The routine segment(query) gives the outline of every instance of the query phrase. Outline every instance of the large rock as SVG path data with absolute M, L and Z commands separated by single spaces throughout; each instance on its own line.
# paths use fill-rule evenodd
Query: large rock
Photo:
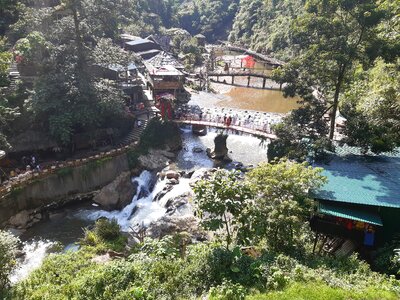
M 31 218 L 32 211 L 22 210 L 24 211 L 22 211 L 10 218 L 9 223 L 12 226 L 19 228 L 26 228 L 29 222 L 31 221 L 32 217 Z
M 137 183 L 132 183 L 131 178 L 130 172 L 123 172 L 110 184 L 102 188 L 98 194 L 92 200 L 101 205 L 103 209 L 110 210 L 121 209 L 130 203 L 137 190 Z
M 9 219 L 8 224 L 9 225 L 18 229 L 26 229 L 31 227 L 35 224 L 41 221 L 43 217 L 41 212 L 40 211 L 32 210 L 23 210 Z
M 207 135 L 207 127 L 205 125 L 201 125 L 193 124 L 192 126 L 192 130 L 193 134 L 200 136 L 204 136 Z
M 209 148 L 206 149 L 207 154 L 210 158 L 218 160 L 231 161 L 231 160 L 228 155 L 227 141 L 228 135 L 220 134 L 215 137 L 214 142 L 214 151 Z
M 207 179 L 211 178 L 212 173 L 216 171 L 216 169 L 214 169 L 200 168 L 193 173 L 190 179 L 189 185 L 193 187 L 196 182 L 200 180 Z
M 187 233 L 194 239 L 203 241 L 208 239 L 207 232 L 204 232 L 199 225 L 199 221 L 196 217 L 192 216 L 166 216 L 151 224 L 150 225 L 147 232 L 148 235 L 153 238 L 161 238 L 167 235 L 172 235 L 183 232 Z
M 165 168 L 171 161 L 171 160 L 175 158 L 175 154 L 171 152 L 164 150 L 162 150 L 150 149 L 147 155 L 141 155 L 139 158 L 139 162 L 143 169 L 150 170 L 160 170 Z

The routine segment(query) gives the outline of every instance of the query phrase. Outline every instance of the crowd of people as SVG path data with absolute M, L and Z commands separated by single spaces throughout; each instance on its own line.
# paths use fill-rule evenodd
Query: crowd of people
M 177 119 L 188 120 L 204 121 L 227 125 L 228 126 L 237 126 L 254 130 L 264 131 L 262 132 L 272 133 L 272 126 L 282 121 L 283 115 L 278 113 L 260 112 L 235 109 L 219 108 L 218 107 L 212 108 L 201 108 L 197 106 L 193 106 L 191 107 L 185 107 L 180 109 L 177 114 Z

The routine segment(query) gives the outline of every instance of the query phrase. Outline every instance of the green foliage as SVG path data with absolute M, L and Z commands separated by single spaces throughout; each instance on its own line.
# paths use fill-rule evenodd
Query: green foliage
M 347 137 L 344 142 L 348 143 L 349 145 L 361 147 L 365 153 L 371 151 L 375 153 L 385 152 L 389 152 L 400 145 L 400 82 L 399 61 L 395 64 L 388 64 L 381 59 L 376 61 L 374 67 L 366 71 L 359 68 L 354 82 L 344 96 L 342 107 L 342 111 L 347 119 L 345 133 Z
M 331 287 L 329 285 L 318 282 L 316 283 L 296 283 L 291 285 L 282 291 L 276 291 L 247 297 L 246 299 L 253 300 L 300 300 L 338 300 L 357 299 L 362 300 L 389 299 L 397 299 L 396 295 L 387 291 L 383 291 L 378 288 L 367 288 L 362 291 L 350 291 L 343 289 Z
M 96 222 L 93 230 L 85 229 L 85 235 L 81 242 L 81 244 L 89 246 L 94 247 L 95 252 L 102 252 L 106 251 L 110 249 L 116 251 L 124 251 L 127 239 L 127 238 L 121 234 L 120 227 L 115 219 L 110 220 L 103 218 L 99 218 Z
M 0 25 L 0 36 L 3 36 L 11 24 L 15 22 L 18 17 L 18 2 L 20 1 L 10 0 L 3 0 L 1 1 L 0 2 L 0 10 L 1 14 Z
M 128 164 L 130 169 L 133 169 L 138 166 L 139 162 L 139 156 L 141 155 L 140 150 L 141 149 L 136 148 L 134 149 L 129 149 L 127 153 Z
M 16 261 L 16 254 L 18 239 L 9 233 L 4 231 L 0 230 L 0 297 L 2 293 L 1 291 L 7 287 L 9 283 L 8 277 L 10 273 L 15 265 Z
M 291 33 L 291 27 L 292 20 L 301 15 L 304 11 L 304 0 L 269 1 L 251 0 L 241 0 L 238 12 L 235 17 L 232 29 L 229 36 L 229 41 L 248 46 L 257 51 L 270 53 L 274 56 L 285 60 L 292 57 L 295 54 L 296 48 L 290 41 Z
M 311 205 L 312 201 L 307 197 L 310 190 L 319 188 L 326 180 L 321 174 L 322 169 L 318 168 L 313 168 L 306 163 L 296 163 L 285 160 L 281 160 L 269 164 L 263 163 L 248 173 L 248 178 L 253 188 L 254 192 L 257 196 L 254 202 L 243 215 L 243 219 L 247 221 L 242 234 L 243 238 L 258 240 L 262 238 L 266 238 L 268 246 L 272 249 L 280 252 L 299 251 L 307 236 L 308 229 L 306 223 L 311 212 Z
M 238 0 L 230 1 L 229 0 L 213 1 L 196 0 L 191 3 L 186 3 L 178 8 L 177 14 L 178 16 L 178 22 L 179 26 L 187 30 L 193 35 L 200 33 L 206 36 L 209 41 L 215 41 L 220 38 L 224 39 L 227 36 L 237 10 L 239 1 Z
M 241 178 L 240 173 L 221 170 L 216 171 L 210 179 L 199 181 L 194 188 L 196 203 L 202 218 L 202 225 L 209 230 L 224 234 L 227 249 L 233 240 L 243 244 L 253 244 L 266 239 L 267 244 L 273 251 L 284 252 L 299 251 L 309 235 L 307 224 L 308 217 L 311 212 L 311 201 L 308 197 L 308 192 L 319 187 L 325 182 L 325 178 L 320 174 L 323 169 L 310 167 L 305 163 L 297 163 L 283 160 L 269 164 L 265 163 L 260 165 L 248 173 L 245 178 Z
M 252 196 L 249 186 L 241 178 L 240 172 L 234 171 L 217 170 L 210 179 L 197 182 L 194 191 L 196 196 L 195 201 L 200 212 L 203 217 L 202 224 L 208 230 L 216 231 L 223 229 L 226 234 L 225 239 L 227 249 L 234 239 L 238 229 L 238 220 L 243 208 L 247 206 Z
M 382 247 L 379 248 L 375 253 L 372 266 L 373 266 L 374 270 L 384 273 L 394 275 L 400 275 L 400 261 L 399 257 L 400 241 L 399 236 L 395 236 L 393 240 L 387 243 Z
M 279 299 L 278 295 L 286 295 L 284 299 L 322 299 L 317 297 L 311 287 L 320 287 L 321 294 L 330 299 L 335 295 L 343 295 L 343 299 L 363 299 L 360 295 L 365 295 L 366 299 L 395 299 L 398 295 L 400 287 L 398 281 L 370 271 L 366 264 L 353 257 L 340 260 L 330 258 L 307 258 L 300 261 L 287 256 L 264 252 L 259 258 L 252 258 L 243 254 L 237 255 L 237 250 L 231 251 L 216 245 L 199 244 L 188 247 L 188 254 L 184 259 L 176 255 L 165 254 L 176 248 L 170 237 L 160 241 L 147 241 L 153 245 L 133 254 L 127 259 L 123 258 L 100 264 L 91 261 L 94 255 L 90 248 L 84 247 L 77 252 L 49 256 L 40 269 L 34 271 L 29 278 L 13 287 L 13 299 L 29 300 L 34 299 L 154 299 L 197 299 L 208 294 L 211 299 L 243 299 L 247 297 L 264 300 L 264 295 L 250 295 L 260 292 Z M 294 286 L 300 298 L 294 297 Z M 238 269 L 232 270 L 232 263 Z
M 179 128 L 174 122 L 162 120 L 157 118 L 153 118 L 141 134 L 139 147 L 141 151 L 145 153 L 151 148 L 164 148 L 167 144 L 175 146 L 180 145 L 181 141 Z
M 34 31 L 29 34 L 24 38 L 17 41 L 14 47 L 14 53 L 23 57 L 23 63 L 28 64 L 40 65 L 43 61 L 45 57 L 49 55 L 49 44 L 46 40 L 44 36 L 41 32 Z
M 216 287 L 211 288 L 209 295 L 209 299 L 212 300 L 244 300 L 246 295 L 246 290 L 239 284 L 234 284 L 228 281 L 224 281 L 222 284 Z
M 63 168 L 57 170 L 57 175 L 60 177 L 67 177 L 71 175 L 72 175 L 74 169 L 71 167 L 67 167 Z

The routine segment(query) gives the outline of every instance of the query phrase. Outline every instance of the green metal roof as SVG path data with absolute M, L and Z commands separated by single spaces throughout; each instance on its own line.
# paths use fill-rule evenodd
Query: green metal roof
M 371 212 L 368 212 L 352 208 L 334 205 L 329 204 L 320 202 L 318 208 L 318 212 L 328 215 L 359 221 L 379 226 L 383 226 L 382 220 L 381 220 L 380 216 Z
M 400 157 L 395 155 L 391 156 L 381 155 L 383 156 L 368 156 L 354 155 L 340 156 L 340 154 L 334 156 L 328 164 L 317 164 L 316 166 L 324 168 L 323 175 L 327 177 L 328 181 L 323 187 L 316 191 L 312 192 L 312 196 L 317 199 L 373 206 L 400 208 Z

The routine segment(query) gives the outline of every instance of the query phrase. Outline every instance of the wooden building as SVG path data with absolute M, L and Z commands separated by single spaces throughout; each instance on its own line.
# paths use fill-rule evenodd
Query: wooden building
M 184 67 L 173 57 L 167 53 L 163 52 L 158 55 L 144 63 L 146 68 L 149 87 L 152 93 L 153 98 L 156 99 L 157 95 L 162 94 L 168 93 L 174 96 L 176 99 L 180 97 L 180 95 L 185 93 L 184 86 L 185 77 L 182 71 Z
M 315 212 L 311 219 L 310 223 L 313 230 L 326 235 L 335 236 L 350 240 L 361 246 L 373 247 L 381 245 L 393 238 L 394 235 L 400 232 L 400 156 L 396 154 L 389 154 L 376 156 L 372 155 L 368 156 L 361 155 L 355 148 L 347 147 L 337 147 L 337 155 L 332 155 L 328 164 L 317 164 L 317 166 L 324 168 L 323 175 L 327 177 L 328 181 L 322 188 L 312 193 L 316 203 Z
M 152 40 L 148 39 L 138 38 L 137 39 L 125 42 L 124 44 L 124 48 L 129 51 L 131 51 L 142 57 L 143 59 L 147 59 L 151 58 L 155 56 L 161 52 L 161 46 Z

